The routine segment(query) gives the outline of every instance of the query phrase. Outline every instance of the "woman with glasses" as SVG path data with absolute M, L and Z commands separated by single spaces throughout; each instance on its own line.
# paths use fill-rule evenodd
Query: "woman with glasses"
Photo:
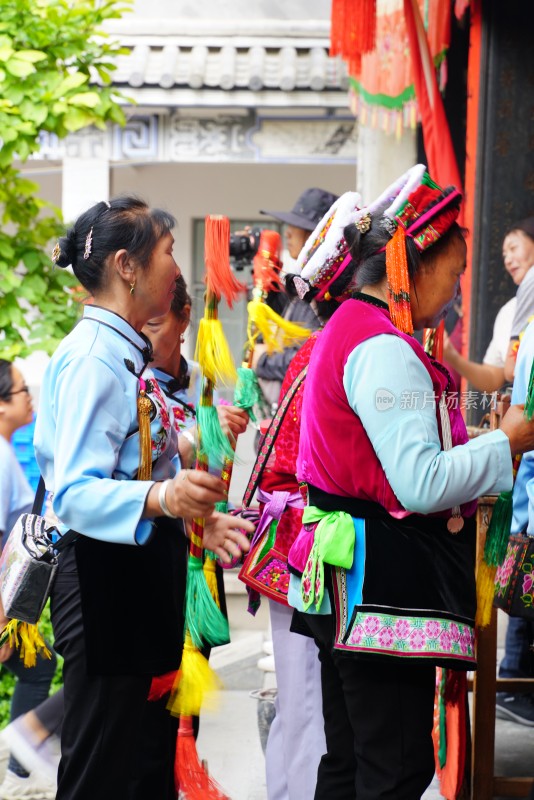
M 20 371 L 8 361 L 0 359 L 0 533 L 3 547 L 10 532 L 20 514 L 31 510 L 34 494 L 17 459 L 11 440 L 15 431 L 32 421 L 33 408 L 29 390 Z M 56 666 L 56 656 L 52 653 L 51 660 L 38 653 L 36 667 L 29 669 L 24 667 L 17 651 L 8 643 L 0 648 L 0 663 L 17 677 L 11 704 L 10 716 L 12 721 L 34 708 L 47 698 Z M 29 774 L 11 753 L 4 781 L 0 786 L 0 798 L 26 797 L 55 798 L 56 784 L 43 775 Z M 0 600 L 0 629 L 8 623 Z

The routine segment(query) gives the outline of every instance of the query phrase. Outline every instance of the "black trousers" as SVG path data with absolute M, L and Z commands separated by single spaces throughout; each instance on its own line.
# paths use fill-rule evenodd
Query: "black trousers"
M 59 766 L 57 800 L 175 800 L 173 769 L 177 723 L 165 708 L 165 701 L 153 704 L 147 700 L 152 678 L 151 674 L 96 674 L 88 672 L 79 580 L 73 548 L 68 548 L 63 555 L 52 595 L 52 616 L 57 650 L 64 658 L 65 713 L 62 732 L 62 758 Z M 132 643 L 131 650 L 151 648 L 150 635 L 145 640 L 141 634 L 138 641 Z M 110 617 L 101 623 L 112 625 L 115 621 Z
M 418 800 L 432 780 L 434 772 L 432 733 L 435 681 L 435 665 L 401 664 L 400 659 L 382 660 L 361 659 L 332 650 L 333 620 L 332 616 L 315 616 L 298 614 L 298 623 L 307 625 L 319 648 L 327 752 L 320 762 L 315 800 Z

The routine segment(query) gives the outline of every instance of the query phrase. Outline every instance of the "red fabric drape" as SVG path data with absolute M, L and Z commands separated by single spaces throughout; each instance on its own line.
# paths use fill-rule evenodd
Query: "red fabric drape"
M 415 90 L 422 123 L 423 136 L 429 171 L 433 178 L 442 186 L 453 185 L 462 189 L 460 177 L 449 128 L 437 82 L 436 74 L 431 56 L 427 37 L 416 0 L 404 0 L 404 10 L 410 46 L 410 52 L 413 70 Z

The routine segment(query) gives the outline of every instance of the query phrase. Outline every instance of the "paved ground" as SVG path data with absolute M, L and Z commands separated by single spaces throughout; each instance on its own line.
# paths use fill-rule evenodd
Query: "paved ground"
M 260 648 L 267 633 L 258 635 L 258 631 L 241 632 L 234 644 L 213 653 L 212 662 L 228 687 L 222 694 L 221 703 L 217 711 L 203 715 L 198 743 L 200 757 L 207 760 L 210 772 L 224 788 L 232 800 L 267 800 L 264 774 L 264 760 L 261 746 L 256 714 L 258 701 L 250 697 L 250 686 L 272 686 L 276 676 L 256 670 L 250 653 L 256 646 Z M 496 775 L 530 776 L 534 774 L 534 729 L 501 720 L 496 720 Z M 437 780 L 432 785 L 423 796 L 423 800 L 441 800 Z M 245 647 L 242 663 L 242 672 L 240 665 L 241 656 L 240 649 Z M 244 685 L 237 689 L 238 684 L 240 674 Z M 259 649 L 257 658 L 265 654 Z

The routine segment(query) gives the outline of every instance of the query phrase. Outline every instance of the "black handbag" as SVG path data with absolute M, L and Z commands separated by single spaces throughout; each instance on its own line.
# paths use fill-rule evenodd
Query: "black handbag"
M 77 532 L 70 530 L 56 541 L 59 531 L 40 514 L 45 494 L 45 485 L 41 476 L 31 513 L 24 513 L 19 517 L 9 535 L 0 558 L 0 594 L 6 617 L 33 624 L 38 621 L 51 591 L 58 565 L 58 553 L 76 538 Z
M 534 537 L 522 533 L 511 535 L 509 539 L 505 559 L 497 569 L 495 577 L 495 587 L 494 606 L 503 610 L 510 615 L 534 620 Z

